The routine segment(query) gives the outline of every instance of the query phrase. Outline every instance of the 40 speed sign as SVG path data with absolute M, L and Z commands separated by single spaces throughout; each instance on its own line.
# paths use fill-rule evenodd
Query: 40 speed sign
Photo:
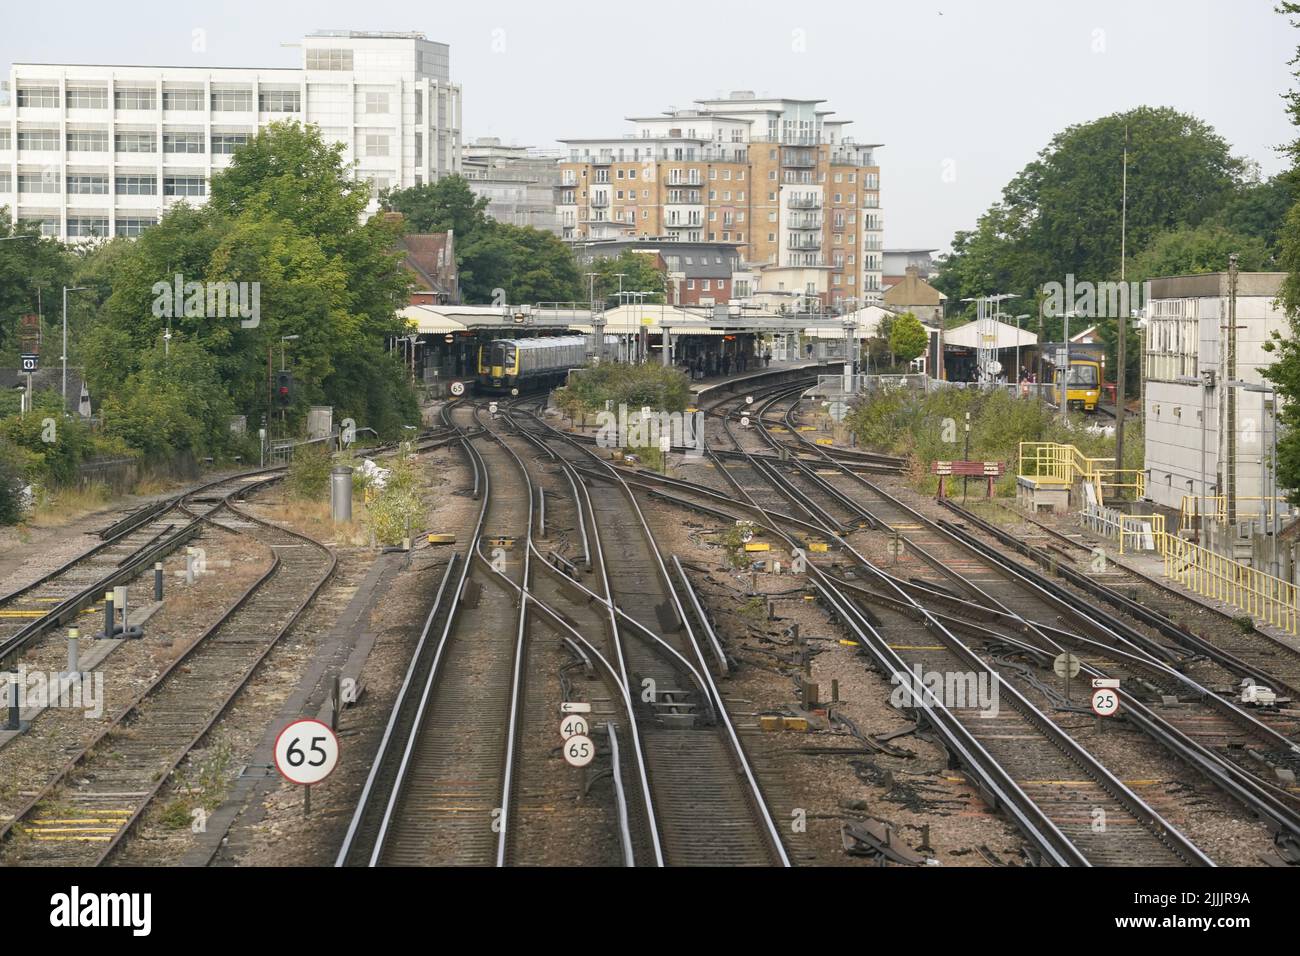
M 338 763 L 339 747 L 337 738 L 329 726 L 315 719 L 300 719 L 286 726 L 277 738 L 274 750 L 275 765 L 284 778 L 294 784 L 307 785 L 316 784 L 328 777 Z

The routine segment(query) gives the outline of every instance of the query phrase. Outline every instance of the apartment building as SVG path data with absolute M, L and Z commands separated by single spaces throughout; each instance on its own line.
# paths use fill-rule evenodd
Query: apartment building
M 382 188 L 415 186 L 461 169 L 461 90 L 450 81 L 449 46 L 427 40 L 422 34 L 324 31 L 302 38 L 300 67 L 261 69 L 13 63 L 0 111 L 0 202 L 16 220 L 38 223 L 44 234 L 74 240 L 103 236 L 133 236 L 154 223 L 175 202 L 203 203 L 212 174 L 227 166 L 234 150 L 271 121 L 295 120 L 319 126 L 326 141 L 344 144 L 344 162 L 358 161 L 357 177 L 370 181 L 373 209 Z
M 462 174 L 475 194 L 488 198 L 487 215 L 500 222 L 531 227 L 560 234 L 555 205 L 555 189 L 561 179 L 558 163 L 562 155 L 557 151 L 546 151 L 528 147 L 504 145 L 496 137 L 480 137 L 462 148 Z
M 561 164 L 555 204 L 562 235 L 573 242 L 654 235 L 687 242 L 737 243 L 743 261 L 757 271 L 761 291 L 782 292 L 838 308 L 854 308 L 880 302 L 883 272 L 883 216 L 880 203 L 880 170 L 874 154 L 880 144 L 860 144 L 844 134 L 849 121 L 837 119 L 817 100 L 759 98 L 747 90 L 719 99 L 697 101 L 693 109 L 629 118 L 634 132 L 619 138 L 561 140 L 568 154 Z

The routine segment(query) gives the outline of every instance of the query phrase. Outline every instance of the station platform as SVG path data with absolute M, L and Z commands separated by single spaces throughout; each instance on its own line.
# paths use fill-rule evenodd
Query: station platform
M 725 391 L 734 391 L 750 383 L 768 384 L 776 382 L 783 378 L 792 379 L 802 377 L 801 373 L 811 375 L 817 372 L 828 375 L 830 369 L 842 367 L 841 363 L 828 364 L 809 360 L 800 360 L 787 362 L 773 362 L 768 366 L 728 376 L 718 376 L 692 381 L 691 391 L 696 400 L 705 399 Z

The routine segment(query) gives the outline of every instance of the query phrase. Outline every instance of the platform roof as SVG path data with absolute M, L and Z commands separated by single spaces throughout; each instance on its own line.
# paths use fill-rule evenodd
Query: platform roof
M 1037 345 L 1037 334 L 1002 322 L 996 322 L 996 339 L 990 347 L 1000 350 Z M 981 347 L 977 327 L 979 323 L 973 321 L 962 326 L 944 331 L 943 342 L 945 346 L 977 349 Z

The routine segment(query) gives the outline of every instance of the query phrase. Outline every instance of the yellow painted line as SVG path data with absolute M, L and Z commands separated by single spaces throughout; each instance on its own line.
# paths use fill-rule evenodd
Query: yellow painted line
M 44 819 L 31 821 L 31 825 L 35 826 L 46 827 L 56 825 L 79 825 L 102 824 L 119 824 L 121 820 L 98 818 L 87 818 L 83 819 Z M 127 812 L 120 815 L 127 816 Z
M 771 550 L 771 545 L 766 542 L 749 542 L 744 544 L 744 551 L 749 552 L 765 552 Z
M 822 446 L 834 446 L 834 439 L 820 439 L 815 439 L 815 444 Z
M 930 646 L 920 645 L 902 645 L 890 644 L 889 647 L 896 650 L 928 651 L 941 650 L 946 648 L 942 645 L 934 645 Z
M 120 828 L 116 826 L 110 827 L 43 827 L 37 828 L 29 827 L 24 829 L 25 832 L 32 834 L 73 833 L 115 833 Z
M 1082 780 L 1024 780 L 1019 782 L 1022 786 L 1029 785 L 1045 786 L 1050 785 L 1083 786 L 1094 786 L 1096 781 Z M 1125 786 L 1154 786 L 1163 782 L 1158 779 L 1121 780 Z
M 842 639 L 837 642 L 842 646 L 856 647 L 860 646 L 858 642 L 846 639 Z
M 0 618 L 37 618 L 46 616 L 47 611 L 39 610 L 6 610 L 0 612 Z
M 48 842 L 108 842 L 113 838 L 110 836 L 88 836 L 66 837 L 44 836 L 28 831 L 28 833 L 33 839 Z

